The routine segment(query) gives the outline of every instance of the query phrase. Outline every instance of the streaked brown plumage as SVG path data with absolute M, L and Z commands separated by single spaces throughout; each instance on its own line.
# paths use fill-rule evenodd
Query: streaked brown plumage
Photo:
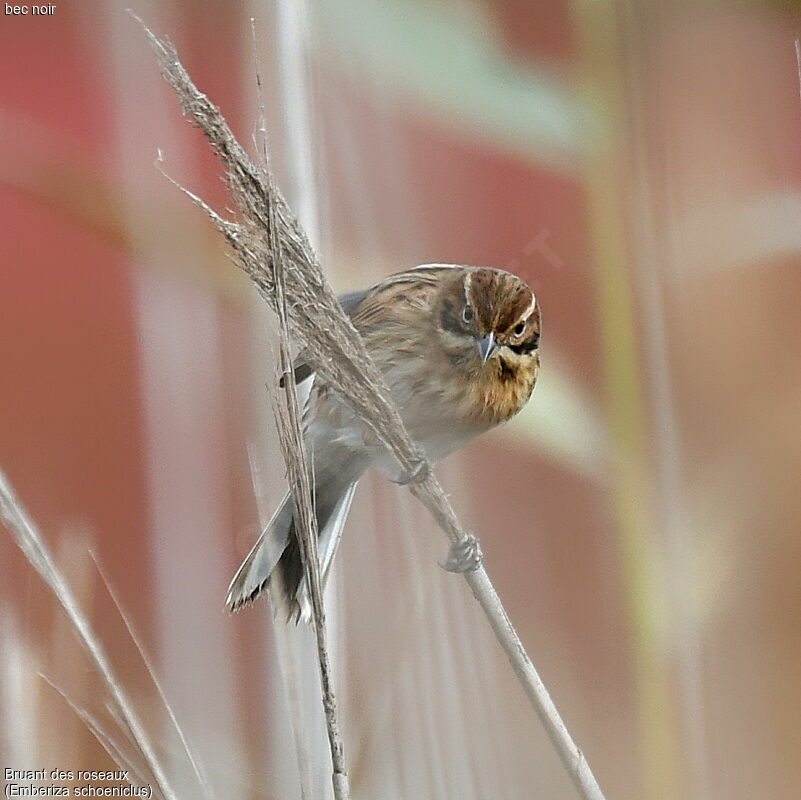
M 533 390 L 539 367 L 540 311 L 533 293 L 519 277 L 498 269 L 442 265 L 426 265 L 392 275 L 366 291 L 341 296 L 341 302 L 385 378 L 406 427 L 432 463 L 453 452 L 475 436 L 511 418 L 525 405 Z M 401 479 L 397 464 L 365 428 L 351 409 L 320 377 L 314 377 L 304 415 L 304 434 L 313 454 L 317 518 L 320 532 L 320 556 L 323 575 L 327 575 L 358 479 L 369 466 L 376 466 L 395 480 Z M 269 584 L 275 607 L 297 617 L 308 606 L 292 519 L 292 503 L 288 495 L 231 582 L 226 603 L 232 611 L 253 599 Z M 313 375 L 301 358 L 295 368 L 296 383 Z

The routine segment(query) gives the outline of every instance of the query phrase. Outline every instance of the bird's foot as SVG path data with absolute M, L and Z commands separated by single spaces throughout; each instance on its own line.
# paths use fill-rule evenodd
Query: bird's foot
M 481 566 L 483 555 L 478 538 L 474 534 L 467 532 L 463 539 L 452 544 L 445 562 L 439 565 L 446 571 L 456 573 L 471 572 L 476 570 Z
M 430 466 L 425 458 L 420 458 L 415 461 L 410 469 L 402 471 L 397 479 L 392 481 L 399 485 L 404 486 L 421 483 L 427 479 L 430 473 Z

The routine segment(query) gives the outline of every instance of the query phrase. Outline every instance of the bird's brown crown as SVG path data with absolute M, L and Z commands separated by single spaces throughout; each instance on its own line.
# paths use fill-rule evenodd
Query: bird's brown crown
M 534 294 L 524 281 L 511 273 L 495 269 L 480 268 L 468 273 L 466 280 L 466 298 L 473 308 L 482 333 L 493 332 L 500 341 L 521 344 L 525 342 L 531 345 L 532 350 L 537 348 L 540 328 L 539 311 Z
M 511 273 L 491 268 L 473 268 L 454 274 L 443 288 L 439 304 L 439 322 L 442 329 L 455 335 L 482 336 L 491 333 L 497 338 L 499 344 L 508 346 L 517 353 L 530 352 L 537 349 L 539 343 L 540 325 L 540 313 L 534 294 L 524 281 Z

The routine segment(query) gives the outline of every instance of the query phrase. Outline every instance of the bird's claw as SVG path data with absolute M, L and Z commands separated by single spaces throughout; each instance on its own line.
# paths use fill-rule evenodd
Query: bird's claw
M 399 485 L 404 486 L 421 483 L 427 479 L 430 473 L 430 467 L 426 459 L 420 458 L 415 461 L 410 469 L 402 471 L 399 477 L 393 482 Z
M 452 544 L 445 562 L 439 565 L 445 570 L 454 573 L 474 572 L 481 566 L 483 555 L 478 538 L 473 533 L 466 533 L 463 539 Z

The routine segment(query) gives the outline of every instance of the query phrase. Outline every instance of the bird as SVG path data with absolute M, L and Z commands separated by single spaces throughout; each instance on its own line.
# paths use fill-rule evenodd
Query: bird
M 479 435 L 511 419 L 528 402 L 538 377 L 541 313 L 534 291 L 518 276 L 497 268 L 427 263 L 389 276 L 366 290 L 347 293 L 338 298 L 384 378 L 407 431 L 423 453 L 425 465 L 437 463 Z M 406 473 L 339 394 L 305 362 L 302 351 L 294 363 L 293 380 L 299 387 L 310 384 L 303 414 L 303 440 L 311 454 L 320 574 L 326 582 L 359 479 L 369 467 L 376 467 L 397 483 L 409 483 L 420 476 Z M 232 613 L 253 601 L 267 588 L 277 618 L 310 619 L 309 595 L 294 525 L 292 495 L 288 492 L 229 584 L 225 605 Z M 451 564 L 453 572 L 471 568 L 466 564 Z

